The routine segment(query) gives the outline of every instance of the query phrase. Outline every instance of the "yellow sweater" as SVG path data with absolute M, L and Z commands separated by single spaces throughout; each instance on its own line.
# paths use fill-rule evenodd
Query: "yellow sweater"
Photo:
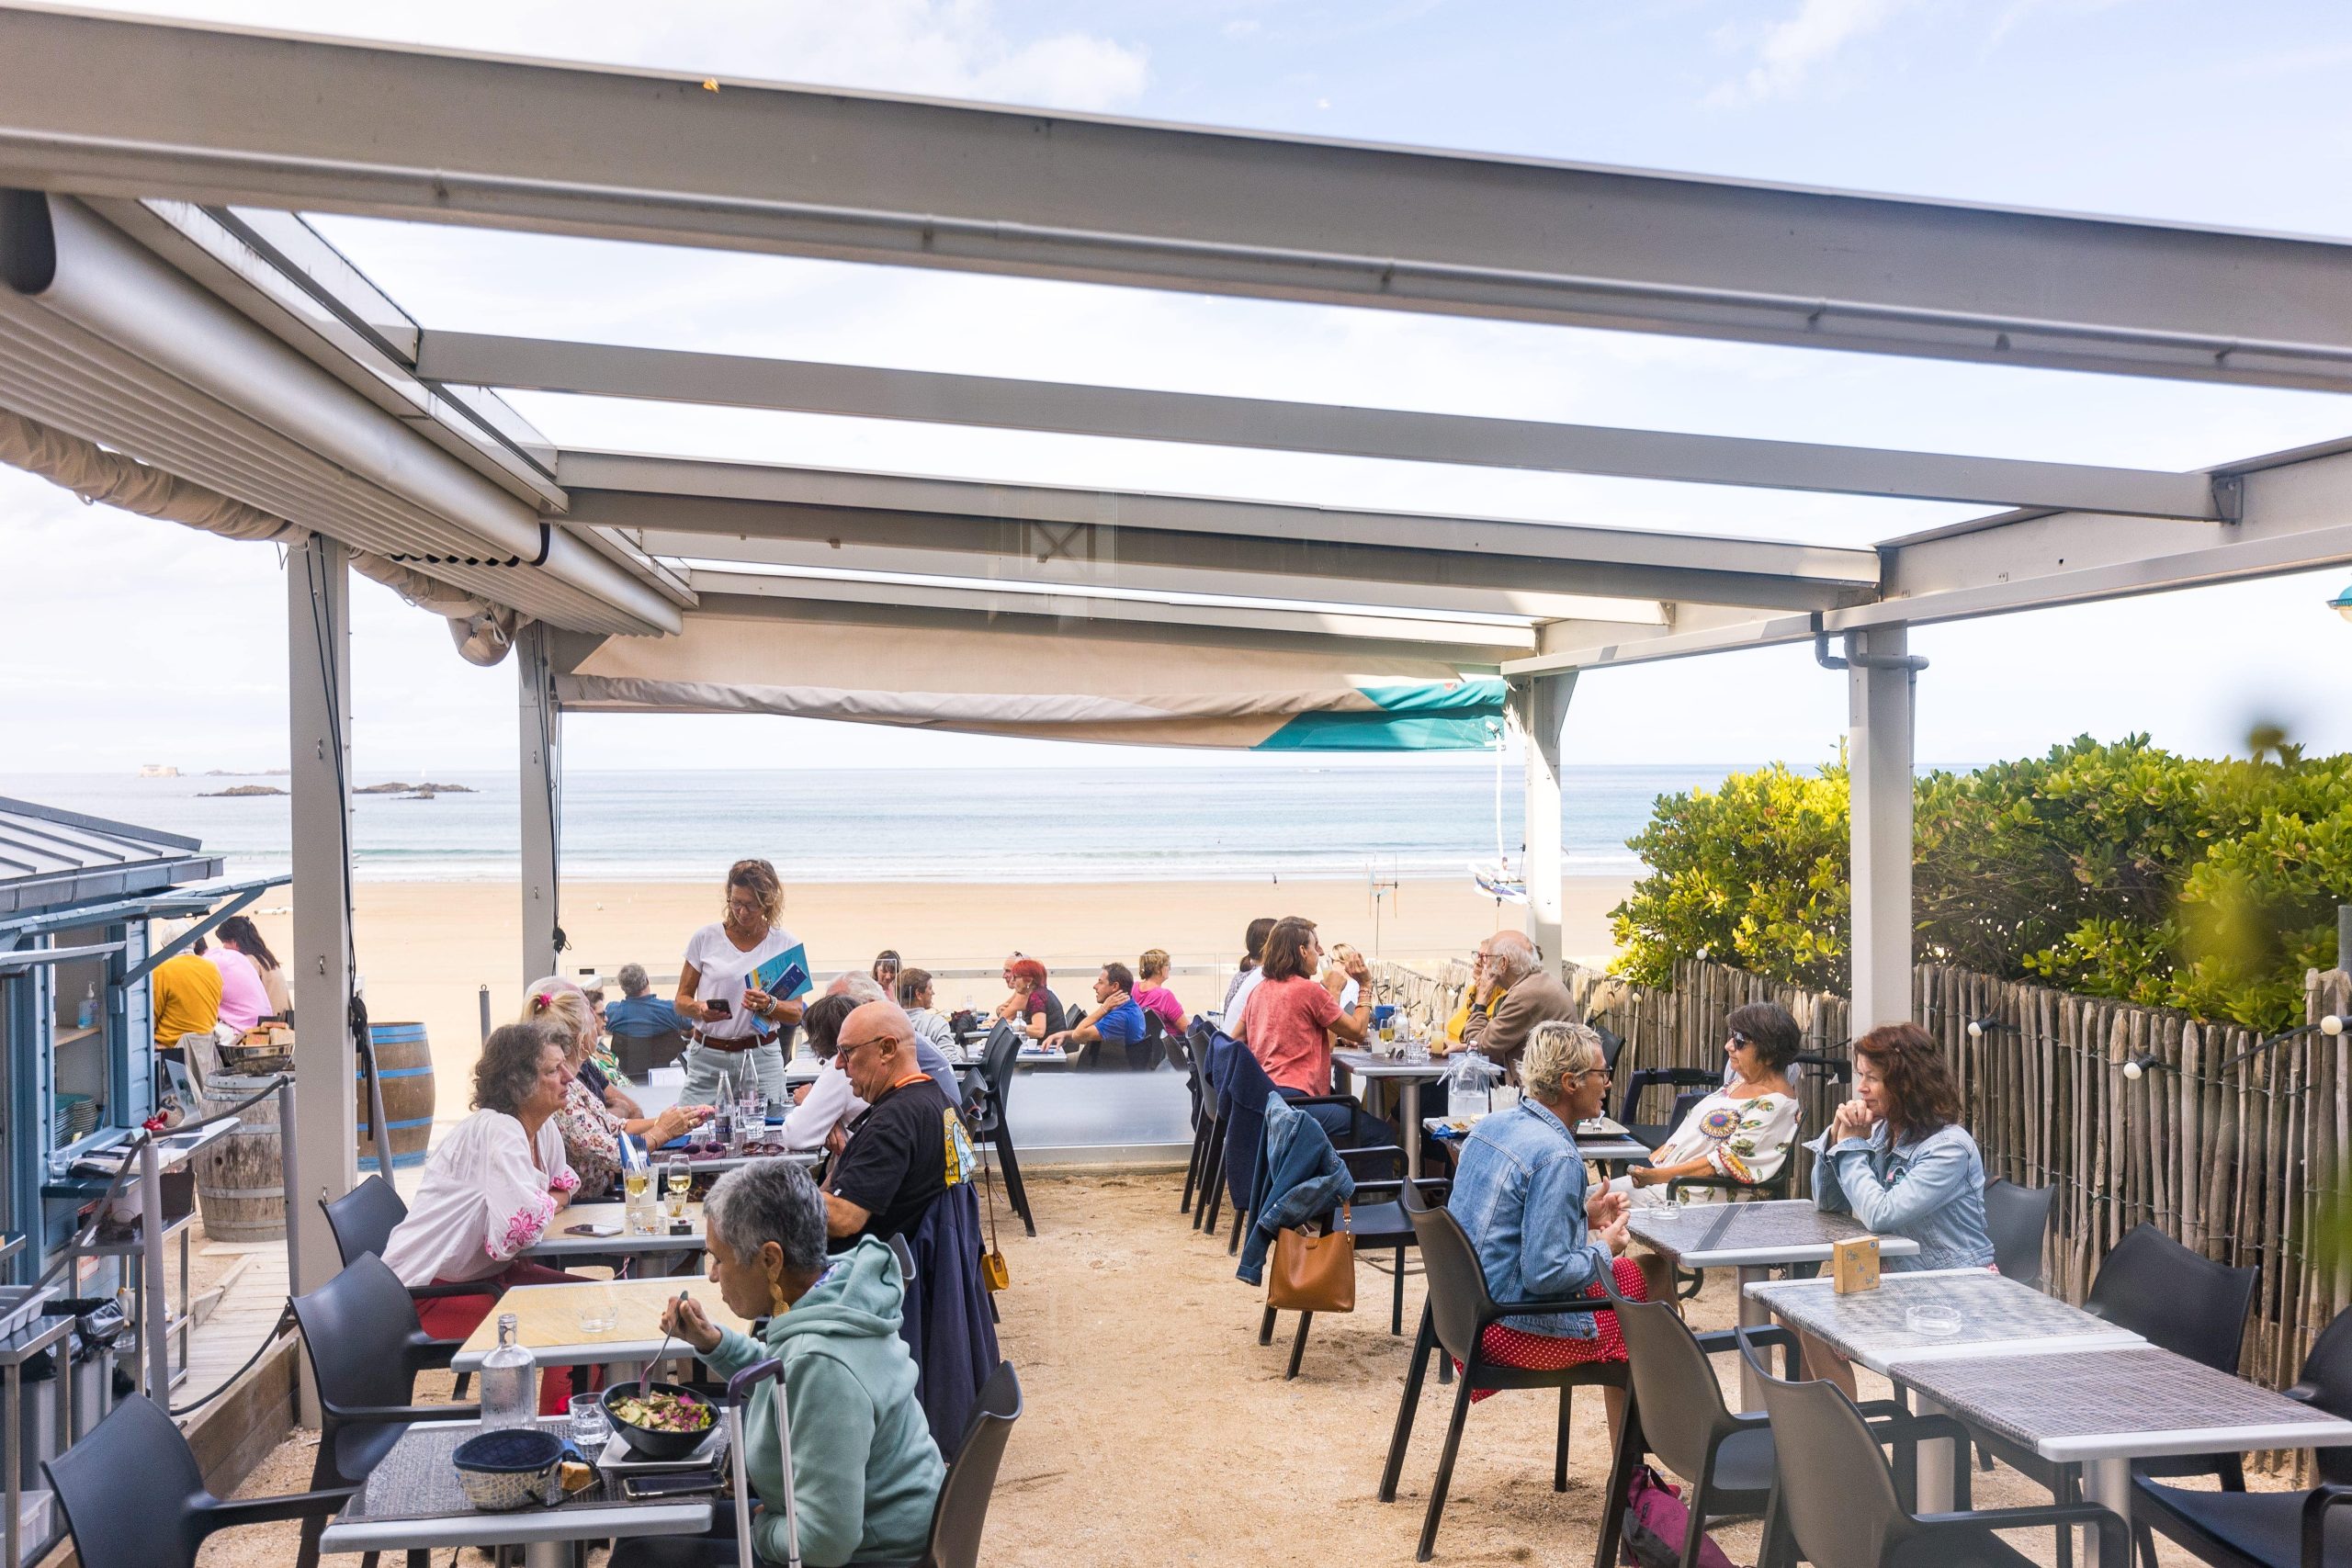
M 207 959 L 191 953 L 182 953 L 156 967 L 150 976 L 155 1045 L 160 1049 L 176 1047 L 183 1034 L 209 1032 L 217 1025 L 222 992 L 221 972 Z

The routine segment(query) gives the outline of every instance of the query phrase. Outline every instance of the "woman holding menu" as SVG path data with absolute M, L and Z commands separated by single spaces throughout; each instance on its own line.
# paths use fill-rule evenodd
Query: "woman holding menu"
M 803 1005 L 757 988 L 752 975 L 761 964 L 798 946 L 797 939 L 776 924 L 782 907 L 782 884 L 770 862 L 748 858 L 736 863 L 726 876 L 726 918 L 695 931 L 686 945 L 675 1010 L 693 1025 L 682 1103 L 712 1103 L 722 1076 L 746 1086 L 754 1073 L 763 1094 L 773 1102 L 787 1099 L 784 1066 Z

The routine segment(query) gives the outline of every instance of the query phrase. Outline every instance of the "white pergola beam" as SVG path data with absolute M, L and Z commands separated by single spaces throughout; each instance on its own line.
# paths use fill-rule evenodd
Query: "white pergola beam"
M 803 468 L 565 452 L 557 466 L 576 523 L 750 537 L 795 538 L 1325 578 L 1429 583 L 1812 609 L 1858 602 L 1874 592 L 1879 568 L 1874 551 L 1516 521 L 1388 513 L 1208 498 L 960 480 Z
M 1657 601 L 1551 593 L 1512 589 L 1466 589 L 1433 585 L 1291 579 L 1271 583 L 1263 574 L 1058 558 L 1041 561 L 1026 556 L 879 547 L 791 539 L 746 538 L 650 529 L 633 535 L 641 547 L 656 557 L 818 571 L 958 579 L 978 588 L 1009 585 L 1069 590 L 1109 590 L 1256 602 L 1260 605 L 1312 604 L 1340 612 L 1404 612 L 1433 616 L 1469 615 L 1521 617 L 1546 624 L 1587 628 L 1588 635 L 1611 628 L 1664 626 L 1670 617 Z
M 699 75 L 572 66 L 14 7 L 0 13 L 0 184 L 127 197 L 161 196 L 952 268 L 2064 368 L 2336 389 L 2352 384 L 2352 267 L 2343 243 L 1541 161 L 1190 128 L 1086 115 L 702 79 Z
M 514 337 L 430 331 L 424 333 L 416 374 L 437 383 L 1256 449 L 1747 487 L 2196 518 L 2221 516 L 2211 476 L 1373 408 L 1318 404 Z

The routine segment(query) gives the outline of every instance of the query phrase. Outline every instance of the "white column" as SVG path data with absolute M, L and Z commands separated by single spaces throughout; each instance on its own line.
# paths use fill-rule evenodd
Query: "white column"
M 340 1260 L 318 1202 L 347 1191 L 356 1182 L 355 1053 L 348 1022 L 354 975 L 350 911 L 350 675 L 346 554 L 341 544 L 316 535 L 288 554 L 292 950 L 289 969 L 296 994 L 295 1071 L 300 1112 L 297 1127 L 280 1132 L 292 1139 L 302 1190 L 287 1192 L 296 1294 L 319 1286 L 339 1270 Z
M 1851 1022 L 1856 1035 L 1880 1024 L 1912 1017 L 1914 670 L 1905 666 L 1908 628 L 1894 625 L 1855 635 L 1848 640 L 1849 711 L 1849 754 L 1851 785 Z
M 558 972 L 560 914 L 558 847 L 560 831 L 560 710 L 554 698 L 545 628 L 535 623 L 518 631 L 514 645 L 519 696 L 522 969 L 518 987 Z
M 1565 721 L 1577 676 L 1574 670 L 1528 677 L 1512 682 L 1510 716 L 1523 739 L 1525 769 L 1523 813 L 1524 863 L 1522 870 L 1527 895 L 1526 933 L 1540 946 L 1545 965 L 1555 973 L 1562 957 L 1563 899 L 1561 747 Z

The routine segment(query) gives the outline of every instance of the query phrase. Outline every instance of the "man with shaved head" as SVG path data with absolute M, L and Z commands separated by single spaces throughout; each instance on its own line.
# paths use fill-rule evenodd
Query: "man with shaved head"
M 1479 945 L 1462 1044 L 1480 1050 L 1487 1058 L 1514 1070 L 1535 1026 L 1544 1021 L 1579 1021 L 1568 994 L 1559 979 L 1546 969 L 1534 942 L 1523 932 L 1500 930 Z
M 826 1201 L 829 1235 L 844 1244 L 867 1234 L 883 1238 L 912 1230 L 936 1198 L 967 1179 L 970 1163 L 968 1144 L 955 1106 L 916 1058 L 916 1033 L 909 1017 L 892 1001 L 871 1001 L 857 1007 L 841 1025 L 835 1060 L 867 1109 L 850 1124 L 847 1145 L 834 1161 L 827 1182 Z

